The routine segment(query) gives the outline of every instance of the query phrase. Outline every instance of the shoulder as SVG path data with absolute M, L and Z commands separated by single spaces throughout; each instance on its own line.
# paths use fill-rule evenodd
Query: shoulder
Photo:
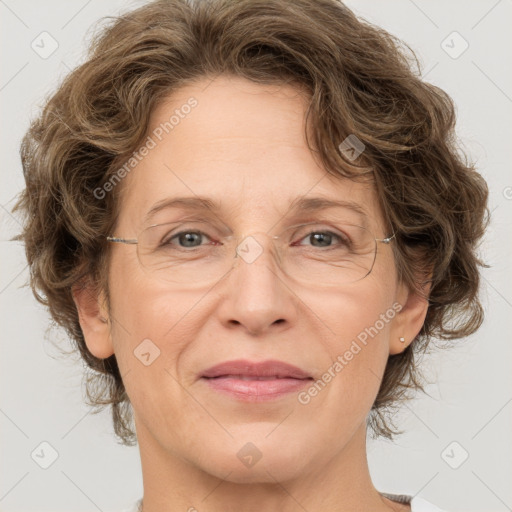
M 129 507 L 122 510 L 121 512 L 141 512 L 142 508 L 142 498 Z
M 420 497 L 413 497 L 410 502 L 411 508 L 411 512 L 449 512 L 436 506 L 430 502 Z
M 394 501 L 404 503 L 409 503 L 411 508 L 411 512 L 449 512 L 436 506 L 423 498 L 419 497 L 415 497 L 400 495 L 402 496 L 392 495 L 385 495 Z M 130 507 L 121 512 L 140 512 L 141 510 L 142 498 Z
M 398 504 L 402 504 L 409 505 L 411 512 L 447 512 L 449 511 L 440 508 L 435 505 L 429 501 L 423 498 L 406 493 L 400 494 L 395 494 L 385 493 L 381 492 L 380 494 L 384 497 Z

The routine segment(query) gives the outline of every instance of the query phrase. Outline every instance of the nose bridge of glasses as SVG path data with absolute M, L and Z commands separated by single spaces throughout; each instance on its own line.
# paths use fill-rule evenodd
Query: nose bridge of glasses
M 272 235 L 267 232 L 260 231 L 258 232 L 252 232 L 248 234 L 242 235 L 234 239 L 236 247 L 236 257 L 250 264 L 262 259 L 261 257 L 264 253 L 273 256 L 279 264 L 281 259 L 279 249 L 280 237 Z

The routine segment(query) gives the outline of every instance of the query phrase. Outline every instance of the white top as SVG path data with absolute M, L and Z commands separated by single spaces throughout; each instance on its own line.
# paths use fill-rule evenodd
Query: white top
M 410 504 L 411 508 L 411 512 L 448 512 L 448 511 L 441 509 L 428 501 L 420 497 L 416 496 L 412 496 L 408 494 L 400 494 L 400 495 L 381 492 L 380 494 L 387 498 L 400 503 L 406 503 Z M 138 512 L 137 508 L 132 512 Z
M 406 503 L 410 504 L 411 508 L 411 512 L 449 512 L 439 508 L 423 498 L 406 494 L 400 494 L 400 495 L 381 492 L 382 495 L 387 498 L 400 503 Z M 142 497 L 130 508 L 123 511 L 124 512 L 141 512 Z

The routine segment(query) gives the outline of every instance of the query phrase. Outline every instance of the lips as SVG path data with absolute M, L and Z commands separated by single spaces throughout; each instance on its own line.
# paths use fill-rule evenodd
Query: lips
M 246 360 L 234 360 L 218 364 L 208 369 L 201 374 L 201 377 L 210 379 L 222 377 L 232 377 L 241 380 L 263 380 L 286 379 L 296 379 L 301 380 L 313 378 L 305 371 L 297 367 L 282 361 L 274 360 L 269 360 L 261 362 L 253 362 Z
M 210 390 L 234 400 L 249 403 L 257 403 L 280 400 L 285 400 L 308 385 L 313 378 L 305 371 L 297 367 L 281 361 L 269 360 L 262 362 L 253 362 L 245 360 L 236 360 L 219 364 L 210 368 L 203 373 L 200 380 L 206 384 Z

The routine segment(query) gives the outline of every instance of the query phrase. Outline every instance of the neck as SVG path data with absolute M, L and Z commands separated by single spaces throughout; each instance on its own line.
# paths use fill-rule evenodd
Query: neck
M 259 512 L 263 510 L 270 512 L 295 512 L 299 510 L 330 512 L 346 512 L 363 511 L 382 512 L 411 510 L 408 505 L 400 505 L 381 496 L 372 483 L 366 458 L 366 426 L 364 422 L 358 429 L 340 453 L 333 453 L 331 458 L 296 474 L 291 478 L 279 480 L 278 470 L 271 467 L 262 472 L 268 476 L 259 477 L 259 481 L 243 482 L 237 481 L 237 459 L 232 472 L 220 477 L 205 471 L 196 463 L 165 449 L 141 423 L 137 427 L 144 485 L 143 512 L 159 512 L 163 510 L 170 512 L 186 511 L 195 512 Z M 204 457 L 208 455 L 205 449 Z

